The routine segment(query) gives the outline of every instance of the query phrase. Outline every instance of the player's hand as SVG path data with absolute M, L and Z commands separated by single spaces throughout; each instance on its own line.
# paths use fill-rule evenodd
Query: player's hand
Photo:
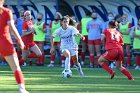
M 25 47 L 24 43 L 22 42 L 24 41 L 20 41 L 19 44 L 20 44 L 20 48 L 23 50 Z
M 53 55 L 55 55 L 55 49 L 53 47 L 50 49 L 50 53 Z
M 80 38 L 83 40 L 85 40 L 85 37 L 83 36 Z

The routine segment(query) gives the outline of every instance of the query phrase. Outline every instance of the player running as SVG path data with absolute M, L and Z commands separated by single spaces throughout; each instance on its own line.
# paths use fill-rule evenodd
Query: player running
M 113 20 L 109 22 L 109 28 L 106 29 L 102 35 L 101 39 L 103 43 L 104 39 L 105 41 L 105 46 L 106 52 L 100 56 L 99 60 L 98 61 L 101 66 L 111 75 L 111 80 L 114 77 L 115 73 L 116 72 L 112 70 L 105 62 L 113 61 L 116 60 L 116 66 L 123 74 L 127 76 L 129 80 L 134 80 L 133 76 L 131 74 L 127 69 L 122 66 L 122 60 L 124 60 L 124 54 L 122 46 L 124 44 L 122 36 L 116 29 L 116 26 L 119 24 L 115 21 Z
M 67 72 L 67 71 L 71 71 L 70 68 L 70 57 L 72 57 L 73 61 L 74 61 L 77 68 L 81 77 L 82 76 L 84 75 L 80 64 L 78 61 L 78 46 L 75 39 L 75 36 L 78 35 L 83 39 L 84 39 L 84 38 L 75 27 L 71 26 L 71 24 L 72 26 L 74 22 L 73 22 L 72 18 L 71 18 L 68 16 L 64 16 L 64 19 L 63 17 L 61 21 L 62 25 L 62 26 L 53 33 L 50 40 L 51 44 L 51 48 L 50 53 L 53 54 L 54 54 L 55 48 L 54 50 L 54 46 L 53 42 L 54 44 L 53 38 L 57 36 L 59 36 L 61 40 L 60 48 L 63 55 L 66 57 L 65 62 L 65 67 L 64 71 Z
M 0 39 L 1 37 L 0 42 L 0 53 L 6 60 L 10 66 L 15 76 L 15 78 L 17 82 L 19 89 L 19 93 L 29 93 L 29 92 L 25 90 L 24 77 L 22 73 L 21 69 L 19 65 L 18 59 L 15 48 L 14 49 L 13 43 L 11 38 L 9 29 L 10 29 L 20 45 L 20 48 L 23 49 L 24 47 L 24 45 L 16 28 L 14 24 L 13 15 L 11 10 L 7 8 L 3 7 L 4 3 L 4 0 L 0 0 Z

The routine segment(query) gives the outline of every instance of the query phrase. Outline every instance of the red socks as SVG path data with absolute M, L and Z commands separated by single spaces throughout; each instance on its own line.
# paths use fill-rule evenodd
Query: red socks
M 133 80 L 133 77 L 129 71 L 125 68 L 121 71 L 121 72 L 128 77 L 129 80 Z
M 28 56 L 28 58 L 39 58 L 39 56 L 38 56 L 34 53 L 30 53 Z
M 21 71 L 16 70 L 14 73 L 17 84 L 24 84 L 24 77 Z
M 139 64 L 140 60 L 140 56 L 137 55 L 136 58 L 136 66 L 140 66 L 140 62 Z
M 130 66 L 131 60 L 131 55 L 130 54 L 126 56 L 128 57 L 127 60 L 127 66 Z
M 94 65 L 94 55 L 90 55 L 90 63 Z
M 72 57 L 70 60 L 71 67 L 74 63 L 73 62 L 73 61 Z
M 65 56 L 61 56 L 61 60 L 65 60 Z
M 83 52 L 81 52 L 81 57 L 82 61 L 85 61 L 85 53 Z
M 112 74 L 114 71 L 105 63 L 104 62 L 101 66 L 109 73 Z
M 24 64 L 25 60 L 21 58 L 19 62 L 19 64 L 20 66 Z
M 43 53 L 42 56 L 40 58 L 41 64 L 44 64 L 45 56 Z
M 54 61 L 55 59 L 55 55 L 51 55 L 50 59 L 52 60 L 50 61 Z

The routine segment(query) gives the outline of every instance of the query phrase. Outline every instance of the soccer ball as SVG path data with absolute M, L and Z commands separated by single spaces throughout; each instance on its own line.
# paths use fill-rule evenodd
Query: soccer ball
M 70 70 L 64 70 L 62 73 L 62 77 L 65 78 L 71 78 L 72 76 L 72 71 Z

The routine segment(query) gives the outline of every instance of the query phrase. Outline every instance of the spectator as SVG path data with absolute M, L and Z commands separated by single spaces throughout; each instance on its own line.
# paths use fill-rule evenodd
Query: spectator
M 37 65 L 40 65 L 38 66 L 42 65 L 41 66 L 44 65 L 45 54 L 44 53 L 44 47 L 45 37 L 46 29 L 46 25 L 43 21 L 43 14 L 42 13 L 38 13 L 37 16 L 37 22 L 35 22 L 34 26 L 36 35 L 35 33 L 34 37 L 34 40 L 37 45 L 41 51 L 42 53 L 42 55 L 39 59 L 38 57 Z
M 127 60 L 126 66 L 129 67 L 131 63 L 131 56 L 130 49 L 131 39 L 130 34 L 131 28 L 132 26 L 130 22 L 128 22 L 128 15 L 124 14 L 123 13 L 122 20 L 119 25 L 119 30 L 123 36 L 124 44 L 124 48 L 126 48 Z M 123 64 L 124 66 L 124 61 Z
M 135 51 L 136 55 L 136 65 L 135 69 L 140 69 L 140 18 L 138 21 L 137 27 L 134 28 L 133 37 L 134 35 L 133 47 Z
M 88 40 L 88 33 L 86 27 L 88 21 L 91 20 L 91 12 L 89 11 L 86 12 L 86 17 L 83 17 L 81 20 L 80 24 L 78 25 L 81 30 L 81 34 L 85 37 L 85 40 L 82 40 L 82 45 L 81 58 L 82 62 L 81 60 L 81 65 L 84 65 L 85 63 L 85 53 L 87 48 Z
M 96 50 L 96 61 L 97 61 L 101 54 L 101 50 L 100 52 L 101 48 L 101 38 L 102 28 L 102 24 L 100 20 L 98 20 L 97 13 L 96 12 L 92 12 L 92 16 L 91 14 L 92 20 L 88 21 L 87 25 L 88 37 L 88 47 L 89 51 L 90 63 L 90 67 L 93 68 L 94 66 L 94 53 Z M 96 62 L 97 64 L 96 64 L 98 68 L 98 63 L 99 62 Z M 95 50 L 94 48 L 95 46 Z

